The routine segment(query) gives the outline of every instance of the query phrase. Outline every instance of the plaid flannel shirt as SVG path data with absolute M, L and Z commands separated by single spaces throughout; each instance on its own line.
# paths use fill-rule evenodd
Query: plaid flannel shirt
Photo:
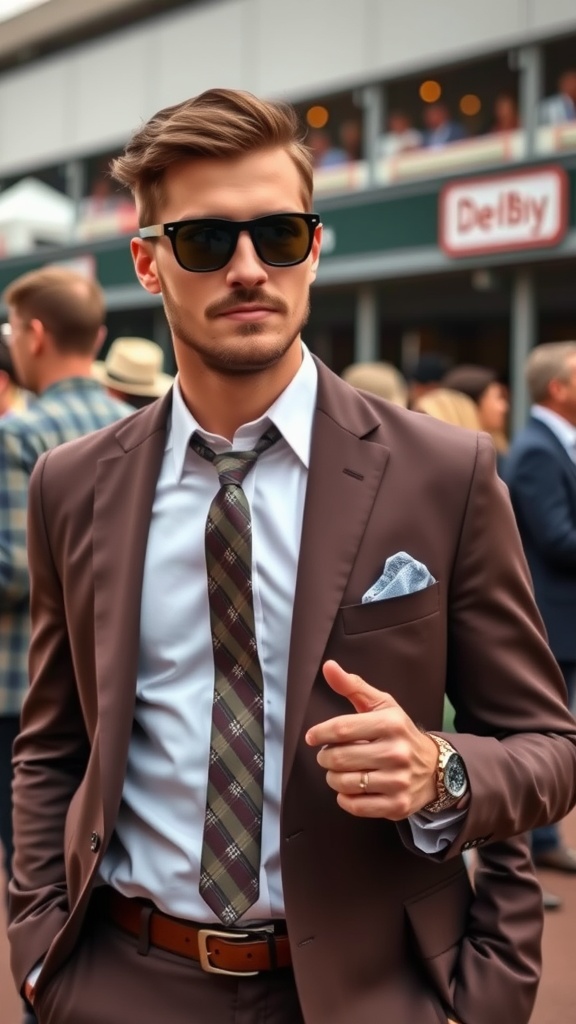
M 74 377 L 57 382 L 41 394 L 27 410 L 0 418 L 0 716 L 18 715 L 28 684 L 28 651 L 30 636 L 29 605 L 29 584 L 26 543 L 27 494 L 30 475 L 40 455 L 48 449 L 105 426 L 134 411 L 130 406 L 109 396 L 99 383 L 88 378 Z

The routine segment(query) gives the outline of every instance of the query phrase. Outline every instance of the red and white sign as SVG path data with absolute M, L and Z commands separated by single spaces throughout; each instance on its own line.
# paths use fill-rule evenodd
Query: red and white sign
M 441 191 L 439 209 L 439 243 L 444 252 L 453 257 L 554 246 L 561 241 L 568 227 L 568 179 L 563 167 L 554 166 L 474 179 L 447 184 Z

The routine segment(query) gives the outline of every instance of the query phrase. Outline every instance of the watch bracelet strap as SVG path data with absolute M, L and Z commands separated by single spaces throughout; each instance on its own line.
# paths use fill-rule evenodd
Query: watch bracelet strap
M 437 767 L 436 772 L 437 788 L 441 782 L 443 792 L 438 793 L 435 799 L 424 806 L 421 811 L 432 813 L 436 813 L 443 810 L 449 809 L 457 804 L 461 798 L 457 797 L 452 798 L 447 792 L 443 782 L 439 777 L 439 768 Z M 436 744 L 438 748 L 438 765 L 440 760 L 441 755 L 445 753 L 449 756 L 458 753 L 454 747 L 446 739 L 431 732 L 426 733 Z

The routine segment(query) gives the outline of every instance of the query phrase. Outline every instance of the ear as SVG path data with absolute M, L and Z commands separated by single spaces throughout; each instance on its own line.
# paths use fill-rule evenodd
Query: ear
M 157 271 L 154 246 L 153 242 L 136 237 L 131 239 L 130 246 L 136 274 L 140 283 L 149 293 L 156 294 L 160 294 L 161 290 L 160 282 Z
M 549 382 L 548 389 L 550 398 L 555 402 L 562 401 L 565 391 L 566 386 L 564 382 L 558 378 L 554 378 Z
M 321 224 L 315 229 L 311 252 L 310 277 L 311 282 L 315 280 L 316 278 L 319 262 L 322 240 L 322 236 L 323 228 Z
M 32 355 L 37 356 L 41 354 L 46 347 L 47 332 L 41 320 L 35 318 L 30 321 L 29 327 L 30 345 L 30 351 Z
M 102 324 L 98 331 L 96 342 L 95 342 L 93 354 L 96 357 L 100 351 L 104 343 L 108 333 L 107 327 Z

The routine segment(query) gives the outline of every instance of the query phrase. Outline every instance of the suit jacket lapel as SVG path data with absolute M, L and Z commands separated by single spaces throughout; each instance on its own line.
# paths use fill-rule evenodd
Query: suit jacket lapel
M 170 392 L 158 405 L 118 426 L 118 453 L 99 460 L 95 485 L 93 532 L 93 557 L 95 616 L 95 654 L 99 709 L 99 741 L 106 751 L 100 758 L 104 799 L 105 827 L 111 827 L 121 793 L 133 718 L 138 662 L 141 594 L 146 547 L 156 485 L 165 447 L 166 424 L 170 403 Z
M 318 363 L 319 381 L 317 410 L 315 418 L 294 605 L 288 674 L 283 776 L 285 785 L 291 768 L 309 694 L 318 670 L 373 503 L 375 494 L 381 482 L 390 451 L 380 443 L 371 443 L 365 438 L 378 427 L 380 422 L 372 407 L 360 396 Z

